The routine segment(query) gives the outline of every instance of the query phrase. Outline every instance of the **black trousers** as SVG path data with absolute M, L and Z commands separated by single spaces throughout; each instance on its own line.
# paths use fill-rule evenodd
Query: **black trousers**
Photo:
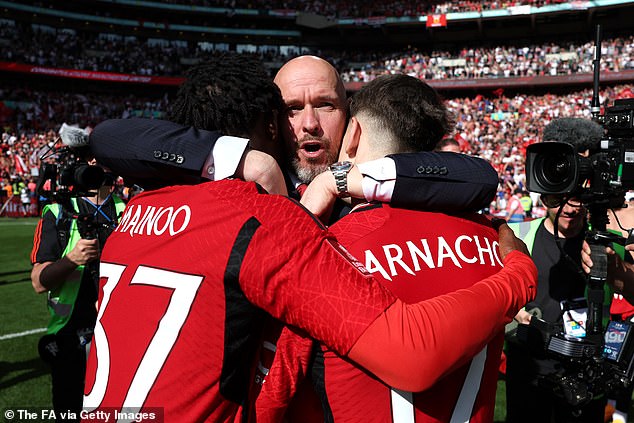
M 45 360 L 50 365 L 52 381 L 52 400 L 56 418 L 56 422 L 79 422 L 83 403 L 83 397 L 86 367 L 86 347 L 78 344 L 76 336 L 72 341 L 65 337 L 61 337 L 59 344 L 59 348 L 55 357 L 46 356 Z

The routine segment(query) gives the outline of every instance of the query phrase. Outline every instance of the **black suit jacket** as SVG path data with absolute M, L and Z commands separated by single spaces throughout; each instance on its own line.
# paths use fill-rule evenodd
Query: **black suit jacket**
M 96 126 L 90 135 L 90 146 L 98 162 L 124 178 L 128 182 L 137 184 L 148 190 L 170 185 L 199 183 L 203 179 L 200 175 L 204 164 L 220 134 L 213 131 L 198 130 L 162 120 L 142 119 L 114 119 L 105 121 Z M 488 207 L 496 192 L 498 183 L 498 175 L 486 160 L 455 153 L 441 152 L 420 152 L 416 153 L 389 155 L 396 163 L 397 177 L 391 202 L 393 206 L 448 212 L 473 211 Z
M 136 184 L 146 189 L 155 189 L 169 185 L 194 184 L 202 181 L 201 172 L 204 164 L 221 134 L 215 131 L 200 130 L 175 124 L 170 121 L 132 118 L 134 119 L 115 119 L 103 121 L 94 128 L 89 137 L 91 150 L 99 163 L 125 179 L 127 183 Z
M 498 174 L 486 160 L 457 153 L 447 152 L 421 152 L 389 155 L 396 163 L 397 178 L 391 202 L 392 206 L 413 209 L 423 209 L 429 211 L 455 212 L 464 210 L 475 211 L 488 207 L 496 194 L 498 183 Z

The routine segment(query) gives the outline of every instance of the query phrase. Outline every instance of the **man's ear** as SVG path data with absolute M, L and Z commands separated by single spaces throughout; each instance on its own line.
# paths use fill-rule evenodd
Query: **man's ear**
M 356 156 L 358 147 L 362 132 L 362 129 L 357 118 L 355 117 L 351 117 L 348 123 L 345 138 L 344 149 L 345 147 L 345 152 L 350 158 L 354 158 Z

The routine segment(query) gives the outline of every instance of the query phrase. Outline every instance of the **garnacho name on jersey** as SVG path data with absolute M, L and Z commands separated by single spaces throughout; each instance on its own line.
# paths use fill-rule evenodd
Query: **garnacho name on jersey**
M 116 232 L 127 233 L 131 236 L 140 235 L 154 235 L 159 236 L 165 234 L 173 236 L 184 231 L 187 227 L 191 219 L 191 208 L 187 205 L 183 205 L 177 208 L 172 206 L 164 207 L 145 206 L 130 204 L 125 210 L 119 224 L 115 230 Z
M 446 240 L 443 236 L 427 239 L 380 245 L 375 248 L 365 250 L 364 255 L 365 268 L 371 273 L 379 272 L 384 278 L 391 281 L 393 276 L 398 276 L 399 271 L 413 275 L 425 266 L 429 269 L 441 268 L 447 265 L 452 265 L 461 269 L 465 265 L 474 265 L 503 266 L 499 256 L 499 243 L 486 237 L 475 235 L 460 235 L 454 240 Z

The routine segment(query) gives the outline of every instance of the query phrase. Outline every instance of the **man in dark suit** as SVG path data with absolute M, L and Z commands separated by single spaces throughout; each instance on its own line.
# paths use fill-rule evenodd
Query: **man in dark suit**
M 205 179 L 217 180 L 236 174 L 236 170 L 249 169 L 245 164 L 255 152 L 248 151 L 244 154 L 247 144 L 221 138 L 222 128 L 193 125 L 185 119 L 176 119 L 179 123 L 195 127 L 190 129 L 167 121 L 138 119 L 105 121 L 96 127 L 91 135 L 91 145 L 96 156 L 100 161 L 127 180 L 147 188 L 154 188 L 172 184 L 195 183 Z M 301 183 L 310 182 L 315 175 L 326 169 L 336 160 L 346 122 L 347 106 L 343 85 L 335 69 L 324 60 L 313 56 L 301 56 L 290 61 L 280 69 L 275 79 L 282 93 L 284 104 L 280 110 L 280 127 L 271 124 L 266 128 L 275 141 L 278 129 L 285 143 L 276 142 L 277 150 L 270 145 L 257 145 L 251 140 L 252 147 L 270 153 L 286 170 L 287 185 L 291 194 Z M 391 202 L 394 206 L 423 207 L 427 210 L 477 210 L 488 205 L 497 188 L 497 174 L 485 160 L 464 156 L 424 152 L 407 155 L 395 155 L 364 165 L 360 175 L 354 168 L 349 178 L 358 177 L 358 181 L 348 180 L 348 193 L 368 199 Z M 213 95 L 223 98 L 243 94 L 243 104 L 248 104 L 259 93 L 256 86 L 247 80 L 234 81 L 242 87 L 230 93 L 213 91 Z M 225 69 L 227 58 L 222 58 Z M 250 162 L 261 163 L 259 158 Z M 217 75 L 217 80 L 227 75 Z

